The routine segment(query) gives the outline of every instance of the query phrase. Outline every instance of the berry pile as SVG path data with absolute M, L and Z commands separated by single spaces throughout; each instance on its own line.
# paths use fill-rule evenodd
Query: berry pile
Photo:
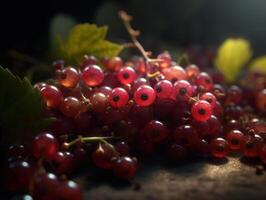
M 212 156 L 216 158 L 224 158 L 233 152 L 251 159 L 260 157 L 261 163 L 266 164 L 266 127 L 265 123 L 266 105 L 266 95 L 265 82 L 251 91 L 235 85 L 229 86 L 214 82 L 210 74 L 203 72 L 195 65 L 189 65 L 184 68 L 177 66 L 168 53 L 158 55 L 159 62 L 153 65 L 145 62 L 142 58 L 135 58 L 131 61 L 125 62 L 118 57 L 98 61 L 95 57 L 86 55 L 82 64 L 78 67 L 66 66 L 62 60 L 54 62 L 56 80 L 38 83 L 34 87 L 39 89 L 47 108 L 45 115 L 55 117 L 55 121 L 49 130 L 36 136 L 29 146 L 15 145 L 9 147 L 8 176 L 7 183 L 9 190 L 15 192 L 19 191 L 28 192 L 36 199 L 82 199 L 82 191 L 75 182 L 66 180 L 64 175 L 70 174 L 85 161 L 90 159 L 96 167 L 106 170 L 112 170 L 114 175 L 121 179 L 127 180 L 135 176 L 137 167 L 137 159 L 129 156 L 145 156 L 154 154 L 158 151 L 163 151 L 170 161 L 178 162 L 192 156 Z
M 39 90 L 47 108 L 43 115 L 56 118 L 49 129 L 35 136 L 30 144 L 9 146 L 6 185 L 10 192 L 29 193 L 34 199 L 41 200 L 47 199 L 76 200 L 82 199 L 82 190 L 78 184 L 65 178 L 71 175 L 87 163 L 101 170 L 109 171 L 121 180 L 129 180 L 135 176 L 137 169 L 137 158 L 161 154 L 172 162 L 183 162 L 186 158 L 201 157 L 212 157 L 216 159 L 224 159 L 229 155 L 233 153 L 251 160 L 255 159 L 266 166 L 266 79 L 265 75 L 255 73 L 249 75 L 244 82 L 250 84 L 242 86 L 232 85 L 226 85 L 210 73 L 203 72 L 195 65 L 190 64 L 184 68 L 178 65 L 167 52 L 158 55 L 157 59 L 150 59 L 136 40 L 132 35 L 133 40 L 144 55 L 125 61 L 118 57 L 99 60 L 92 56 L 85 55 L 82 63 L 77 66 L 66 65 L 64 61 L 60 60 L 53 63 L 56 78 L 35 84 L 35 88 Z M 122 17 L 128 28 L 131 28 L 127 21 L 131 18 L 123 13 Z M 133 29 L 129 33 L 136 34 Z

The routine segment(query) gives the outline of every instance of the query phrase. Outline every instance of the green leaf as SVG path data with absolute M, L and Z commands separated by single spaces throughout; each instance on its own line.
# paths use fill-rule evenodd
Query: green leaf
M 109 41 L 105 40 L 108 28 L 106 26 L 100 27 L 95 26 L 97 25 L 91 24 L 79 24 L 72 28 L 68 35 L 66 41 L 61 38 L 57 38 L 58 48 L 59 55 L 64 59 L 69 62 L 73 62 L 78 63 L 84 54 L 94 55 L 99 58 L 106 57 L 104 56 L 111 57 L 115 56 L 119 54 L 123 48 L 123 46 L 118 44 L 113 43 Z
M 226 40 L 225 40 L 219 48 L 215 62 L 215 64 L 218 70 L 222 72 L 227 82 L 234 82 L 238 76 L 241 70 L 250 59 L 252 56 L 252 52 L 249 41 L 246 40 L 242 38 L 234 39 L 230 38 Z
M 27 78 L 21 79 L 13 75 L 9 70 L 4 68 L 0 66 L 0 125 L 2 133 L 2 137 L 0 141 L 3 144 L 7 144 L 11 142 L 22 141 L 30 138 L 32 135 L 46 127 L 50 124 L 52 119 L 48 118 L 44 119 L 42 116 L 45 107 L 40 94 L 38 90 L 34 89 Z
M 256 71 L 266 74 L 266 56 L 263 56 L 256 58 L 253 60 L 252 61 L 249 66 L 249 70 L 252 71 Z

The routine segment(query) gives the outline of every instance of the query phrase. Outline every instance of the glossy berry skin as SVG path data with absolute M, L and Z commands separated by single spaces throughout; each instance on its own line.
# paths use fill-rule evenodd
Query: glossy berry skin
M 108 86 L 102 86 L 95 91 L 98 92 L 102 93 L 108 97 L 109 97 L 110 93 L 111 95 L 112 89 L 112 88 Z
M 149 81 L 148 83 L 147 79 L 143 78 L 138 78 L 133 82 L 132 86 L 132 90 L 135 91 L 141 86 L 144 85 L 149 85 Z
M 46 104 L 46 106 L 50 108 L 54 108 L 58 107 L 60 103 L 63 96 L 61 91 L 56 87 L 51 85 L 47 85 L 43 87 L 42 87 L 40 91 L 43 99 Z
M 120 156 L 128 156 L 130 151 L 130 147 L 129 146 L 126 142 L 122 141 L 120 141 L 116 143 L 115 146 L 116 151 L 118 152 Z
M 184 160 L 185 156 L 186 158 L 187 151 L 184 147 L 178 144 L 174 143 L 170 145 L 169 145 L 167 149 L 167 157 L 171 160 L 169 161 L 178 162 Z
M 108 97 L 102 93 L 98 92 L 94 93 L 90 98 L 90 100 L 92 107 L 93 111 L 98 112 L 96 113 L 101 113 L 105 111 L 105 110 L 108 105 Z
M 164 98 L 170 98 L 172 94 L 173 90 L 173 86 L 171 82 L 167 80 L 163 80 L 159 81 L 154 87 L 154 91 L 156 92 L 156 94 L 158 97 L 163 99 Z
M 105 58 L 101 61 L 106 68 L 112 71 L 116 71 L 120 69 L 123 66 L 123 62 L 121 58 L 119 57 L 113 57 L 111 58 Z
M 215 95 L 211 94 L 213 93 L 207 92 L 205 93 L 204 93 L 200 96 L 200 100 L 204 100 L 210 103 L 213 109 L 214 109 L 216 105 L 216 100 L 217 102 Z
M 14 192 L 23 192 L 28 191 L 30 182 L 31 179 L 33 174 L 33 170 L 29 163 L 25 161 L 13 161 L 8 164 L 7 173 L 7 179 L 6 181 L 8 190 Z
M 114 163 L 113 168 L 113 172 L 115 176 L 121 179 L 126 180 L 133 178 L 135 176 L 137 169 L 137 161 L 129 157 L 119 157 Z
M 259 156 L 264 143 L 263 138 L 256 134 L 254 136 L 250 136 L 250 135 L 245 136 L 244 150 L 243 153 L 245 157 L 250 158 L 254 158 Z
M 135 71 L 132 67 L 124 67 L 120 69 L 117 74 L 117 77 L 120 82 L 120 83 L 125 84 L 129 84 L 133 82 L 137 77 L 137 75 Z
M 178 66 L 174 66 L 172 67 L 163 69 L 162 72 L 165 77 L 165 79 L 171 81 L 173 83 L 174 83 L 178 80 L 185 80 L 187 79 L 187 75 L 185 71 L 182 67 Z
M 174 142 L 181 145 L 187 147 L 185 146 L 191 147 L 195 145 L 198 142 L 199 138 L 199 137 L 196 130 L 192 126 L 188 125 L 182 125 L 178 127 L 177 127 L 174 132 L 173 135 Z
M 80 187 L 76 182 L 69 180 L 63 180 L 62 182 L 61 180 L 56 190 L 56 195 L 58 200 L 82 200 L 83 198 L 82 191 Z
M 137 104 L 141 106 L 148 106 L 152 104 L 155 100 L 156 96 L 155 92 L 152 87 L 146 85 L 142 85 L 144 86 L 141 86 L 135 91 L 134 96 L 134 100 L 136 103 Z
M 34 84 L 33 88 L 36 89 L 38 89 L 40 91 L 43 87 L 47 85 L 45 82 L 39 82 L 35 84 Z
M 210 146 L 211 153 L 214 158 L 225 158 L 228 154 L 229 150 L 229 146 L 227 142 L 227 141 L 222 138 L 216 138 L 211 141 Z
M 226 139 L 229 145 L 229 148 L 234 151 L 239 151 L 243 150 L 245 140 L 244 142 L 244 135 L 241 131 L 237 130 L 233 130 L 228 133 L 227 132 Z
M 211 117 L 212 113 L 212 108 L 210 103 L 206 101 L 202 100 L 197 101 L 194 105 L 193 105 L 191 109 L 191 113 L 193 118 L 194 119 L 198 121 L 205 121 L 209 119 Z
M 84 68 L 89 65 L 96 65 L 98 61 L 96 57 L 92 56 L 84 55 L 82 64 L 81 65 L 82 68 Z
M 170 67 L 172 63 L 172 59 L 170 54 L 168 52 L 164 52 L 160 54 L 156 57 L 161 60 L 157 63 L 159 63 L 159 67 L 162 69 L 164 68 L 168 68 Z
M 192 96 L 193 92 L 193 88 L 191 84 L 187 81 L 183 80 L 178 80 L 180 81 L 176 81 L 174 85 L 173 91 L 173 95 L 174 99 L 178 100 L 179 101 L 188 101 L 191 96 Z
M 114 88 L 111 93 L 109 97 L 109 101 L 110 105 L 116 108 L 124 107 L 128 102 L 129 98 L 128 92 L 124 89 L 120 87 L 116 87 L 118 88 Z
M 189 65 L 185 68 L 185 70 L 186 71 L 188 78 L 190 78 L 191 79 L 196 77 L 200 72 L 199 68 L 197 68 L 199 67 L 193 64 Z
M 261 150 L 260 153 L 260 157 L 261 161 L 265 166 L 266 164 L 266 145 L 264 145 Z
M 82 77 L 85 84 L 89 86 L 97 86 L 101 84 L 103 82 L 104 78 L 104 74 L 102 70 L 99 66 L 95 65 L 89 65 L 83 70 Z
M 43 133 L 38 135 L 33 139 L 32 146 L 32 154 L 37 158 L 45 158 L 49 160 L 50 160 L 54 157 L 57 152 L 58 148 L 58 142 L 57 140 L 52 134 L 48 133 Z
M 98 148 L 92 153 L 92 160 L 94 164 L 98 167 L 102 169 L 110 169 L 113 165 L 112 159 L 118 156 L 118 153 L 117 153 L 112 145 L 102 144 L 100 144 Z
M 156 120 L 153 120 L 146 124 L 146 125 L 143 131 L 143 133 L 148 140 L 154 143 L 162 143 L 168 136 L 169 132 L 166 126 L 161 122 Z
M 52 65 L 53 66 L 55 70 L 59 70 L 64 68 L 65 63 L 64 60 L 57 60 L 53 62 Z
M 80 101 L 77 98 L 73 97 L 67 97 L 61 102 L 60 106 L 60 110 L 65 116 L 69 117 L 73 117 L 73 118 L 77 116 L 81 111 L 81 106 L 82 106 Z
M 229 87 L 227 91 L 227 96 L 226 101 L 229 103 L 239 104 L 241 102 L 243 95 L 242 89 L 239 87 L 235 85 L 233 85 Z
M 32 186 L 33 184 L 33 197 L 37 199 L 44 200 L 56 200 L 57 198 L 57 194 L 56 190 L 60 184 L 59 180 L 58 179 L 55 174 L 49 173 L 39 173 L 34 176 Z
M 260 91 L 256 96 L 256 101 L 255 103 L 258 110 L 263 113 L 266 113 L 266 89 L 264 89 Z
M 62 174 L 71 173 L 73 169 L 74 165 L 74 157 L 72 153 L 68 152 L 57 152 L 54 157 L 52 161 L 52 164 L 55 170 L 56 174 Z
M 201 72 L 196 78 L 195 80 L 195 84 L 202 87 L 207 91 L 210 91 L 213 87 L 213 81 L 209 74 L 205 73 L 206 72 Z
M 70 88 L 74 88 L 77 84 L 79 82 L 80 76 L 78 71 L 73 67 L 68 67 L 61 70 L 58 70 L 56 73 L 57 79 L 60 84 L 65 87 Z
M 11 145 L 8 150 L 8 157 L 20 157 L 25 158 L 29 153 L 24 145 L 20 144 L 13 144 L 15 145 Z

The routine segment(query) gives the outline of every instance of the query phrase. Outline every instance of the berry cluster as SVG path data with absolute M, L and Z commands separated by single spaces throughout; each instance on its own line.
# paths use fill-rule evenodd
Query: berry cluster
M 77 67 L 65 65 L 63 61 L 54 62 L 56 80 L 38 83 L 34 87 L 39 90 L 47 107 L 45 115 L 55 117 L 55 121 L 47 131 L 36 136 L 28 147 L 21 145 L 14 145 L 9 148 L 8 175 L 7 185 L 10 191 L 18 191 L 29 192 L 35 199 L 82 199 L 82 191 L 75 182 L 66 180 L 64 176 L 70 174 L 86 160 L 91 160 L 96 167 L 106 170 L 112 170 L 116 177 L 127 180 L 135 176 L 137 165 L 137 159 L 129 156 L 148 156 L 162 150 L 171 161 L 178 162 L 183 160 L 190 156 L 212 156 L 216 158 L 224 158 L 231 153 L 237 153 L 251 159 L 259 157 L 262 163 L 266 165 L 266 147 L 265 143 L 266 135 L 265 115 L 266 111 L 266 95 L 265 82 L 255 89 L 242 88 L 236 85 L 228 86 L 218 83 L 207 73 L 203 72 L 195 65 L 189 65 L 183 68 L 176 64 L 168 53 L 163 53 L 158 56 L 158 62 L 154 64 L 145 62 L 141 57 L 125 62 L 120 57 L 98 60 L 92 56 L 85 56 L 82 64 Z

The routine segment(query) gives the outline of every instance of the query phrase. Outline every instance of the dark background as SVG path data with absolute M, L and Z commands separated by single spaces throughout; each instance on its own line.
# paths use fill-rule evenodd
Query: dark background
M 197 44 L 202 47 L 217 45 L 227 37 L 245 37 L 251 41 L 256 55 L 261 55 L 266 53 L 266 0 L 166 0 L 92 0 L 82 0 L 68 1 L 60 0 L 32 1 L 10 0 L 1 2 L 0 9 L 0 22 L 1 26 L 0 33 L 0 64 L 19 72 L 25 70 L 18 70 L 20 64 L 14 62 L 17 58 L 10 56 L 10 50 L 15 50 L 19 52 L 42 60 L 49 63 L 51 59 L 51 54 L 50 50 L 51 42 L 49 33 L 50 29 L 50 23 L 54 16 L 60 13 L 70 15 L 79 22 L 88 22 L 100 24 L 109 24 L 109 38 L 114 41 L 121 42 L 130 41 L 116 14 L 117 10 L 124 9 L 134 16 L 133 25 L 142 31 L 141 40 L 146 48 L 154 51 L 168 49 L 174 51 L 193 44 Z

